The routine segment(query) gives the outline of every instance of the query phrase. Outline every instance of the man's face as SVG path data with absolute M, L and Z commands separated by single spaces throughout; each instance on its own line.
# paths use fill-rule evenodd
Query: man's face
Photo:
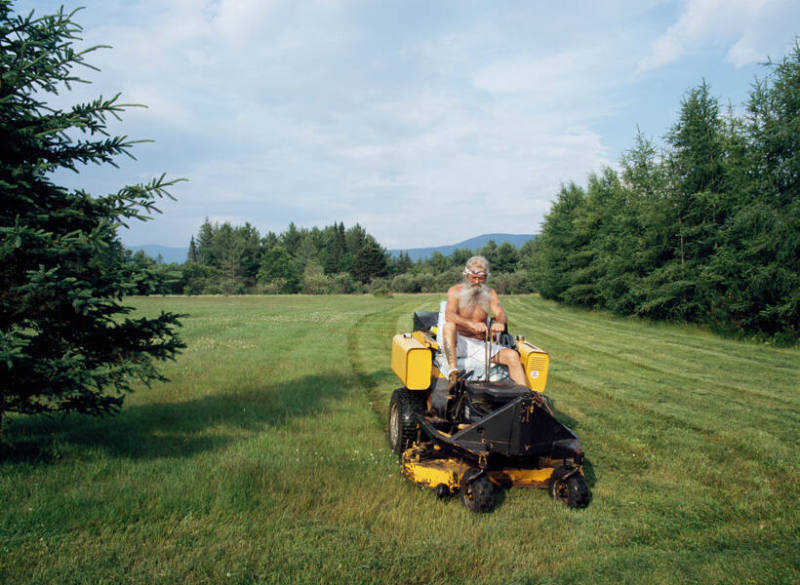
M 467 282 L 472 286 L 478 286 L 482 284 L 487 280 L 488 274 L 484 267 L 478 266 L 471 267 L 467 267 L 465 271 Z

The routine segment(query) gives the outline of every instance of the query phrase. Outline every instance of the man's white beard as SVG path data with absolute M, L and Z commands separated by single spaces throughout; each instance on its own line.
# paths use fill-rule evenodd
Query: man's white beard
M 482 283 L 471 284 L 466 281 L 459 294 L 459 306 L 463 307 L 470 310 L 479 305 L 487 314 L 489 311 L 490 289 L 486 284 Z

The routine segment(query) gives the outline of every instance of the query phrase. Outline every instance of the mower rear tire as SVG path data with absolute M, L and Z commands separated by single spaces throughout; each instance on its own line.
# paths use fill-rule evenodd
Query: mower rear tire
M 462 503 L 471 511 L 477 513 L 483 513 L 491 511 L 495 504 L 494 486 L 488 477 L 480 469 L 472 468 L 465 472 L 462 478 L 460 488 Z
M 551 477 L 549 484 L 549 492 L 552 498 L 565 503 L 568 507 L 578 509 L 586 508 L 590 500 L 590 491 L 582 474 L 578 470 L 563 478 L 563 470 L 557 469 Z
M 417 435 L 418 425 L 413 413 L 425 410 L 425 397 L 418 392 L 412 393 L 406 387 L 395 389 L 390 400 L 388 419 L 388 437 L 389 445 L 393 452 L 399 455 L 414 443 Z

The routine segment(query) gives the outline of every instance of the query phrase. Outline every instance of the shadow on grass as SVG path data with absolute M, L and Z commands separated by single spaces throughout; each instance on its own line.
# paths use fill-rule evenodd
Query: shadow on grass
M 238 439 L 239 430 L 253 431 L 288 425 L 294 418 L 310 415 L 322 407 L 324 402 L 338 398 L 358 385 L 352 378 L 340 375 L 314 375 L 278 384 L 224 391 L 180 402 L 165 402 L 125 406 L 117 417 L 96 418 L 81 415 L 16 417 L 9 420 L 4 437 L 5 443 L 0 463 L 50 463 L 66 457 L 90 457 L 95 449 L 113 457 L 143 458 L 188 457 L 201 452 L 219 449 Z
M 555 408 L 555 402 L 551 400 L 551 404 L 553 408 L 555 417 L 558 421 L 568 427 L 577 434 L 580 440 L 580 434 L 577 430 L 580 426 L 580 422 Z M 588 486 L 592 489 L 596 484 L 596 480 L 597 480 L 591 460 L 586 456 L 583 463 L 583 474 Z

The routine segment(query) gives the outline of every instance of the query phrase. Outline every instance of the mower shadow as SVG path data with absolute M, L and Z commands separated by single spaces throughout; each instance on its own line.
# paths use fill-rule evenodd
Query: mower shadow
M 580 434 L 577 431 L 581 424 L 578 420 L 571 417 L 558 410 L 555 406 L 555 401 L 552 401 L 551 406 L 553 410 L 555 418 L 561 423 L 573 430 L 580 438 Z M 592 488 L 596 485 L 596 477 L 593 466 L 590 459 L 588 457 L 584 459 L 583 466 L 583 474 L 588 486 Z
M 574 431 L 576 431 L 580 426 L 580 422 L 576 419 L 572 418 L 561 411 L 557 408 L 557 402 L 549 398 L 551 408 L 556 419 L 561 423 L 565 425 Z
M 256 386 L 231 390 L 218 389 L 216 393 L 180 402 L 161 402 L 124 406 L 118 416 L 97 418 L 73 414 L 69 415 L 18 417 L 9 420 L 4 435 L 6 443 L 0 458 L 0 463 L 53 463 L 69 454 L 74 457 L 91 457 L 91 451 L 99 450 L 114 457 L 141 459 L 155 459 L 165 457 L 189 457 L 198 453 L 219 449 L 241 438 L 241 430 L 257 432 L 268 428 L 286 426 L 295 418 L 312 414 L 327 401 L 336 398 L 357 387 L 357 383 L 350 377 L 337 374 L 308 376 L 270 386 Z
M 590 488 L 594 488 L 597 482 L 596 474 L 595 474 L 593 466 L 589 458 L 585 458 L 583 462 L 583 474 L 587 484 Z

